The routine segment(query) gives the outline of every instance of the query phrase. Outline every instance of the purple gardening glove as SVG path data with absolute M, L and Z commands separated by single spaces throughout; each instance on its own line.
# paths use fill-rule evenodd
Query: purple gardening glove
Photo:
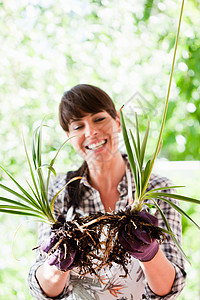
M 128 237 L 124 230 L 122 230 L 119 234 L 119 240 L 124 249 L 132 256 L 137 259 L 144 262 L 149 261 L 155 256 L 159 249 L 159 245 L 156 240 L 157 239 L 152 239 L 146 231 L 139 228 L 135 228 L 137 229 L 133 229 L 133 235 L 134 239 L 132 240 Z M 144 221 L 151 224 L 158 226 L 158 219 L 154 216 L 145 211 L 140 211 L 142 212 L 138 212 L 139 217 Z
M 57 248 L 53 253 L 49 255 L 47 259 L 47 263 L 50 265 L 55 265 L 58 269 L 62 271 L 66 271 L 71 269 L 75 267 L 74 261 L 76 252 L 75 251 L 69 255 L 68 254 L 65 258 L 65 251 L 64 246 L 61 248 Z M 55 246 L 58 241 L 58 239 L 54 233 L 52 233 L 49 238 L 46 239 L 41 245 L 41 250 L 47 253 Z

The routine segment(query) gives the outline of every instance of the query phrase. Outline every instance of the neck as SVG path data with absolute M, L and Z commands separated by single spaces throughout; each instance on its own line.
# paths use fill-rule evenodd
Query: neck
M 120 152 L 118 152 L 113 158 L 107 161 L 97 163 L 92 165 L 88 165 L 89 171 L 89 180 L 90 184 L 100 192 L 105 191 L 111 190 L 117 187 L 123 176 L 125 172 L 126 166 L 125 168 L 125 163 L 122 157 Z

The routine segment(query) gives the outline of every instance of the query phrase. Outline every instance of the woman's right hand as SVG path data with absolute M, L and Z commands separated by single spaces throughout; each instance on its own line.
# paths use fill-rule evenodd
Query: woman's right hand
M 58 246 L 60 247 L 56 249 L 56 246 L 54 250 L 53 248 L 56 244 L 58 241 L 58 239 L 54 233 L 51 233 L 50 238 L 49 236 L 46 240 L 45 239 L 41 245 L 41 250 L 50 255 L 48 256 L 47 260 L 47 263 L 52 266 L 53 265 L 55 265 L 58 269 L 62 271 L 66 271 L 71 269 L 75 267 L 74 261 L 76 252 L 75 251 L 70 254 L 66 255 L 66 252 L 64 246 Z

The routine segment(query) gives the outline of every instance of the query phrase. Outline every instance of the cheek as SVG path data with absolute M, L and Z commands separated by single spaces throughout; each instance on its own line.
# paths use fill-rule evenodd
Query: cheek
M 120 129 L 117 125 L 116 127 L 116 124 L 113 124 L 110 128 L 110 136 L 111 134 L 112 138 L 117 139 L 118 135 L 119 135 Z
M 74 149 L 78 151 L 80 151 L 80 148 L 82 148 L 82 140 L 84 140 L 80 137 L 78 138 L 76 137 L 71 139 L 71 143 Z

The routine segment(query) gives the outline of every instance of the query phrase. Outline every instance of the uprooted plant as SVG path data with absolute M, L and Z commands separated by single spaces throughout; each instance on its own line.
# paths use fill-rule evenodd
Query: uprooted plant
M 120 111 L 121 123 L 123 136 L 128 156 L 135 182 L 135 198 L 130 200 L 129 207 L 124 211 L 104 213 L 99 212 L 91 215 L 82 217 L 76 215 L 72 221 L 66 221 L 64 216 L 60 216 L 56 219 L 54 212 L 54 204 L 59 193 L 64 190 L 71 181 L 81 179 L 79 178 L 74 178 L 70 181 L 49 201 L 48 196 L 48 188 L 51 173 L 57 175 L 53 167 L 56 157 L 66 141 L 62 145 L 49 165 L 43 165 L 41 158 L 41 146 L 43 121 L 33 134 L 32 151 L 32 161 L 30 160 L 25 143 L 25 150 L 32 180 L 32 185 L 29 183 L 30 192 L 23 188 L 14 177 L 1 166 L 2 170 L 7 174 L 20 192 L 19 192 L 0 183 L 1 187 L 16 198 L 11 198 L 0 197 L 0 201 L 7 203 L 0 206 L 0 212 L 29 216 L 38 218 L 41 222 L 48 222 L 51 226 L 53 234 L 50 238 L 48 245 L 43 245 L 43 249 L 48 253 L 47 258 L 57 260 L 57 267 L 62 270 L 65 270 L 67 265 L 71 269 L 76 266 L 80 275 L 91 273 L 98 276 L 98 271 L 107 266 L 110 267 L 113 263 L 117 263 L 123 267 L 126 276 L 128 272 L 127 266 L 130 256 L 120 244 L 118 233 L 123 230 L 133 240 L 135 239 L 134 230 L 138 228 L 145 231 L 154 239 L 162 243 L 166 236 L 166 234 L 170 234 L 181 252 L 185 255 L 170 227 L 164 214 L 156 200 L 158 199 L 166 202 L 179 212 L 183 216 L 187 218 L 200 229 L 199 225 L 193 220 L 179 207 L 168 199 L 175 199 L 192 203 L 200 204 L 200 200 L 195 199 L 180 195 L 165 192 L 174 187 L 165 187 L 148 190 L 148 186 L 155 160 L 161 148 L 162 135 L 166 117 L 177 46 L 184 1 L 183 0 L 181 11 L 170 78 L 166 102 L 159 136 L 155 152 L 151 158 L 144 164 L 145 152 L 149 131 L 149 120 L 142 143 L 140 137 L 138 120 L 136 114 L 136 139 L 131 130 L 129 138 L 124 119 L 122 108 Z M 151 207 L 145 200 L 151 200 L 161 215 L 165 223 L 167 229 L 164 229 L 145 221 L 140 218 L 140 213 L 145 205 Z M 43 169 L 48 168 L 46 180 L 44 177 Z

